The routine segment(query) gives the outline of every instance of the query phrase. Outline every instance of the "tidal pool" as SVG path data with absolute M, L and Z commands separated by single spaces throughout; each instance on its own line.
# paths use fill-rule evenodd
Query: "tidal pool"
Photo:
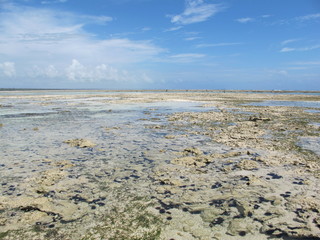
M 298 145 L 315 153 L 320 156 L 320 137 L 301 137 L 298 143 Z M 316 125 L 319 126 L 320 126 L 320 124 Z

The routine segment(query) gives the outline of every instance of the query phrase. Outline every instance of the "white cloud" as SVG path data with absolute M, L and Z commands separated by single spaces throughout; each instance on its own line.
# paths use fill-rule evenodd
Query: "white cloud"
M 186 37 L 188 38 L 184 38 L 184 40 L 189 41 L 198 40 L 196 39 L 201 39 L 201 37 Z
M 300 21 L 304 21 L 313 20 L 320 19 L 320 13 L 315 13 L 317 14 L 311 14 L 303 16 L 297 17 L 296 20 Z
M 59 72 L 58 71 L 55 67 L 56 66 L 50 65 L 46 68 L 45 69 L 45 75 L 48 75 L 46 76 L 50 78 L 54 78 L 58 76 L 59 76 Z
M 203 1 L 205 0 L 186 0 L 186 7 L 183 13 L 171 17 L 171 22 L 173 23 L 185 25 L 195 23 L 202 22 L 207 20 L 214 15 L 219 12 L 223 10 L 223 9 L 222 5 L 216 4 L 208 4 Z
M 67 67 L 66 72 L 66 76 L 67 74 L 68 79 L 75 81 L 82 81 L 86 79 L 90 80 L 92 79 L 88 79 L 89 75 L 90 75 L 88 71 L 78 60 L 74 59 L 73 59 L 71 65 Z
M 143 32 L 149 31 L 152 30 L 150 27 L 144 27 L 140 30 Z
M 240 18 L 235 20 L 238 21 L 240 23 L 244 23 L 253 22 L 254 20 L 254 18 L 247 17 L 245 18 Z
M 15 63 L 11 62 L 2 62 L 4 63 L 0 63 L 0 69 L 6 77 L 11 77 L 15 76 L 16 72 L 15 67 Z
M 300 67 L 289 67 L 286 69 L 291 70 L 305 70 L 310 69 L 308 67 L 304 67 L 298 66 Z
M 280 50 L 280 52 L 285 52 L 300 51 L 309 51 L 313 50 L 318 49 L 320 48 L 320 45 L 315 45 L 306 47 L 295 48 L 291 48 L 285 47 Z
M 59 70 L 53 65 L 44 66 L 44 65 L 41 66 L 35 65 L 29 67 L 25 71 L 25 75 L 29 77 L 30 78 L 35 78 L 42 77 L 49 78 L 64 77 L 61 71 L 57 71 Z
M 172 55 L 171 58 L 201 58 L 205 56 L 204 54 L 190 53 L 184 53 L 186 54 L 182 54 Z
M 298 24 L 302 24 L 311 23 L 312 21 L 317 22 L 319 22 L 320 20 L 320 13 L 316 13 L 314 14 L 310 14 L 302 16 L 295 17 L 287 19 L 283 19 L 276 21 L 271 24 L 275 25 L 281 25 Z
M 167 32 L 176 31 L 182 28 L 182 26 L 176 26 L 178 27 L 174 27 L 164 30 L 164 32 Z
M 287 45 L 287 44 L 299 41 L 301 39 L 287 39 L 289 40 L 285 40 L 281 42 L 281 45 Z
M 85 66 L 75 59 L 73 59 L 71 64 L 66 68 L 66 74 L 68 78 L 73 81 L 82 82 L 86 82 L 109 81 L 116 81 L 120 82 L 127 81 L 133 79 L 129 72 L 123 70 L 119 70 L 111 66 L 105 64 L 101 64 L 96 66 Z M 151 80 L 145 73 L 141 75 L 142 80 L 150 82 Z
M 168 62 L 183 63 L 189 63 L 197 61 L 207 56 L 205 54 L 191 53 L 184 53 L 182 54 L 178 54 L 169 56 Z
M 285 47 L 281 49 L 280 52 L 289 52 L 296 51 L 296 49 L 295 48 L 291 48 Z
M 200 44 L 196 45 L 197 48 L 201 48 L 212 47 L 217 47 L 230 46 L 239 45 L 243 43 L 236 42 L 234 43 L 222 43 L 206 44 Z
M 46 9 L 39 9 L 28 7 L 9 6 L 4 10 L 0 16 L 0 63 L 2 62 L 0 70 L 7 76 L 14 76 L 22 78 L 26 77 L 43 79 L 52 78 L 66 79 L 70 81 L 122 81 L 138 79 L 146 79 L 144 70 L 140 68 L 138 64 L 149 61 L 165 50 L 157 47 L 150 41 L 133 41 L 129 39 L 121 38 L 99 39 L 89 32 L 84 29 L 84 26 L 91 24 L 103 24 L 112 20 L 107 16 L 99 16 L 77 15 L 68 12 L 64 12 Z M 133 69 L 135 65 L 135 70 L 131 70 L 127 73 L 124 69 Z M 8 59 L 10 59 L 13 63 L 8 64 Z
M 285 70 L 280 70 L 277 72 L 281 75 L 286 76 L 288 75 L 288 72 Z
M 83 16 L 78 16 L 84 20 L 84 22 L 97 24 L 101 24 L 103 25 L 113 20 L 113 18 L 108 16 L 95 16 L 85 15 L 81 15 Z
M 41 4 L 49 4 L 60 3 L 64 3 L 68 1 L 69 0 L 55 0 L 51 1 L 42 1 Z

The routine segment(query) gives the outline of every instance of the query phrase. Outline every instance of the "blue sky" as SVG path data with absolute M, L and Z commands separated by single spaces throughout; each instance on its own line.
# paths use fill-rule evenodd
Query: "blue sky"
M 320 90 L 320 0 L 125 0 L 0 0 L 0 88 L 12 87 L 17 88 L 82 88 L 117 89 L 272 89 L 295 90 Z

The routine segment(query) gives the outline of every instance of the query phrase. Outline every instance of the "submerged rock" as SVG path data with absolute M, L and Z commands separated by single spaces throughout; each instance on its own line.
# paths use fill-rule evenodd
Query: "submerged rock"
M 260 117 L 254 116 L 250 116 L 249 119 L 249 121 L 257 122 L 258 121 L 265 121 L 263 122 L 271 121 L 271 119 L 266 117 L 264 117 L 258 116 Z
M 194 147 L 190 147 L 185 149 L 180 153 L 183 157 L 176 158 L 171 161 L 171 163 L 189 167 L 203 167 L 212 162 L 213 160 L 214 159 L 209 156 L 205 155 L 200 149 Z
M 251 219 L 247 218 L 242 218 L 240 219 L 234 219 L 231 221 L 230 222 L 228 227 L 227 234 L 234 236 L 240 236 L 244 237 L 245 236 L 249 233 L 252 233 L 254 229 L 258 227 L 256 225 Z
M 91 148 L 95 146 L 97 144 L 92 143 L 90 140 L 84 139 L 74 139 L 70 140 L 67 140 L 63 142 L 66 143 L 73 147 L 87 148 Z
M 171 161 L 172 163 L 186 166 L 191 167 L 203 167 L 207 165 L 208 163 L 212 162 L 212 159 L 205 156 L 196 156 L 198 157 L 192 156 L 185 156 L 187 157 L 183 157 L 174 159 Z
M 175 139 L 175 136 L 173 135 L 166 135 L 165 138 L 168 139 Z
M 227 158 L 236 157 L 242 155 L 242 153 L 240 152 L 234 152 L 233 151 L 229 152 L 220 154 L 222 153 L 214 153 L 210 155 L 212 156 L 210 157 L 219 159 L 222 158 Z
M 257 162 L 252 160 L 245 159 L 243 160 L 239 163 L 237 165 L 238 168 L 245 170 L 250 170 L 257 169 L 259 166 Z
M 203 154 L 203 152 L 201 150 L 194 147 L 190 147 L 192 148 L 188 148 L 184 149 L 183 154 L 185 155 L 189 155 L 198 156 Z

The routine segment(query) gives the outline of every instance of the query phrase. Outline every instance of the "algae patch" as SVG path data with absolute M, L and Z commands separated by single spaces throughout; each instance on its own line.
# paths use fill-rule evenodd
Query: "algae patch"
M 158 217 L 153 207 L 153 203 L 144 198 L 138 197 L 127 197 L 127 201 L 125 204 L 121 203 L 117 203 L 106 215 L 105 217 L 101 218 L 99 224 L 95 227 L 89 230 L 81 240 L 107 239 L 116 239 L 139 240 L 139 239 L 150 240 L 158 239 L 163 225 L 163 221 Z

